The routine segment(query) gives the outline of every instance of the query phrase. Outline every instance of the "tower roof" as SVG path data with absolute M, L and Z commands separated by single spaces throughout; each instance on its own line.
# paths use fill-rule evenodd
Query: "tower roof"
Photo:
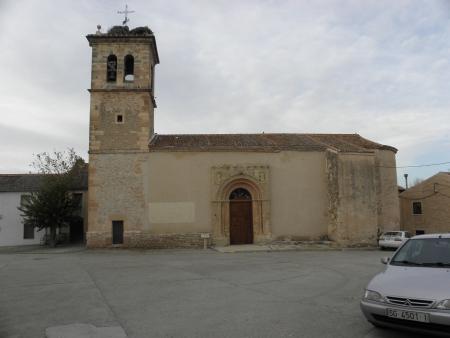
M 137 27 L 130 30 L 128 26 L 114 26 L 105 33 L 101 33 L 100 29 L 94 34 L 90 34 L 86 36 L 90 46 L 95 43 L 148 43 L 152 46 L 152 50 L 155 62 L 159 65 L 159 59 L 155 37 L 151 29 L 146 26 L 141 27 Z
M 113 27 L 109 29 L 106 35 L 121 36 L 152 36 L 153 32 L 146 26 L 141 27 L 137 27 L 133 29 L 130 30 L 128 26 L 113 26 Z

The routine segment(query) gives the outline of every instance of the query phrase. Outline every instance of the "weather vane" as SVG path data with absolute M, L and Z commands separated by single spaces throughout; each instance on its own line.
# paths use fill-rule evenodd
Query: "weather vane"
M 130 11 L 128 10 L 128 6 L 126 3 L 125 10 L 123 11 L 119 11 L 116 13 L 121 14 L 125 14 L 125 18 L 123 22 L 121 23 L 125 26 L 129 21 L 128 14 L 136 12 L 134 11 Z

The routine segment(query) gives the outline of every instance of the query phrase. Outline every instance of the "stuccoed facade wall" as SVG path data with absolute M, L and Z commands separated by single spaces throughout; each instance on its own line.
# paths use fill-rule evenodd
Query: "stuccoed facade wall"
M 33 245 L 40 244 L 42 238 L 45 234 L 44 230 L 40 231 L 34 230 L 34 239 L 24 239 L 24 226 L 22 220 L 21 212 L 17 209 L 20 205 L 22 195 L 30 194 L 27 192 L 0 192 L 0 246 Z
M 89 191 L 90 196 L 89 211 L 88 247 L 103 247 L 112 245 L 112 220 L 124 220 L 124 246 L 157 248 L 202 246 L 201 233 L 210 233 L 212 244 L 227 245 L 229 238 L 217 228 L 219 213 L 217 206 L 221 182 L 214 188 L 217 173 L 231 172 L 230 176 L 223 180 L 224 184 L 235 179 L 247 179 L 265 189 L 260 215 L 253 228 L 261 222 L 261 231 L 255 234 L 255 242 L 260 243 L 283 239 L 300 240 L 315 240 L 328 238 L 344 245 L 375 244 L 381 209 L 382 219 L 394 222 L 398 217 L 398 208 L 379 208 L 380 193 L 376 163 L 378 153 L 357 153 L 311 152 L 286 151 L 270 153 L 252 152 L 161 152 L 127 154 L 121 153 L 91 155 Z M 388 184 L 396 186 L 395 175 L 385 175 L 382 191 L 390 191 Z M 397 197 L 383 202 L 396 204 Z M 264 172 L 264 184 L 257 181 Z M 385 193 L 385 199 L 392 195 Z
M 267 196 L 262 202 L 262 216 L 254 214 L 254 219 L 261 216 L 266 229 L 263 233 L 257 231 L 258 222 L 254 222 L 255 242 L 262 242 L 277 239 L 318 239 L 327 235 L 325 164 L 324 152 L 306 152 L 285 151 L 277 153 L 227 152 L 155 152 L 150 154 L 148 175 L 149 179 L 148 194 L 150 198 L 150 209 L 162 215 L 154 218 L 151 214 L 150 231 L 155 234 L 162 233 L 206 232 L 214 234 L 213 243 L 226 244 L 229 238 L 224 238 L 223 234 L 216 231 L 217 219 L 227 215 L 220 215 L 216 205 L 220 202 L 217 192 L 223 184 L 243 178 L 258 185 L 260 190 L 264 189 L 263 196 Z M 213 174 L 220 168 L 228 167 L 232 174 L 215 186 Z M 250 170 L 266 173 L 265 182 L 258 181 L 258 174 L 247 172 Z M 183 210 L 176 218 L 169 212 L 170 208 Z M 166 209 L 167 218 L 163 217 Z
M 89 227 L 87 235 L 88 246 L 95 247 L 112 246 L 112 220 L 124 220 L 124 246 L 143 247 L 182 247 L 201 246 L 203 242 L 200 238 L 200 233 L 214 233 L 213 224 L 213 209 L 217 202 L 211 191 L 211 183 L 213 167 L 227 165 L 245 167 L 259 165 L 270 165 L 270 177 L 267 177 L 270 193 L 266 209 L 271 217 L 265 221 L 269 230 L 265 239 L 289 238 L 300 239 L 318 239 L 327 235 L 326 194 L 324 175 L 324 154 L 319 152 L 244 153 L 172 152 L 145 153 L 128 154 L 121 153 L 91 155 L 89 178 Z M 212 242 L 217 242 L 213 235 Z

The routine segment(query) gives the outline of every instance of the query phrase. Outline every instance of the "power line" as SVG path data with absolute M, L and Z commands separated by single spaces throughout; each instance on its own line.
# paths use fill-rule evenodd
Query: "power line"
M 436 166 L 441 165 L 450 164 L 450 161 L 446 162 L 439 163 L 425 164 L 418 165 L 400 166 L 379 166 L 377 167 L 388 168 L 398 168 L 396 169 L 403 168 L 412 168 L 425 167 Z

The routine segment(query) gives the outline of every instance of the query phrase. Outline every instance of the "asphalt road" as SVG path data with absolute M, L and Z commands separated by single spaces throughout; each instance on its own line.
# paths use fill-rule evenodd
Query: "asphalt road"
M 37 251 L 28 253 L 0 253 L 0 337 L 45 337 L 56 326 L 88 324 L 112 332 L 101 337 L 113 337 L 113 332 L 131 337 L 317 337 L 416 338 L 411 334 L 375 328 L 365 320 L 359 309 L 359 300 L 365 286 L 372 276 L 383 269 L 380 258 L 393 252 L 367 251 L 312 251 L 243 253 L 225 254 L 210 250 L 168 251 L 85 250 L 72 252 L 46 253 Z

